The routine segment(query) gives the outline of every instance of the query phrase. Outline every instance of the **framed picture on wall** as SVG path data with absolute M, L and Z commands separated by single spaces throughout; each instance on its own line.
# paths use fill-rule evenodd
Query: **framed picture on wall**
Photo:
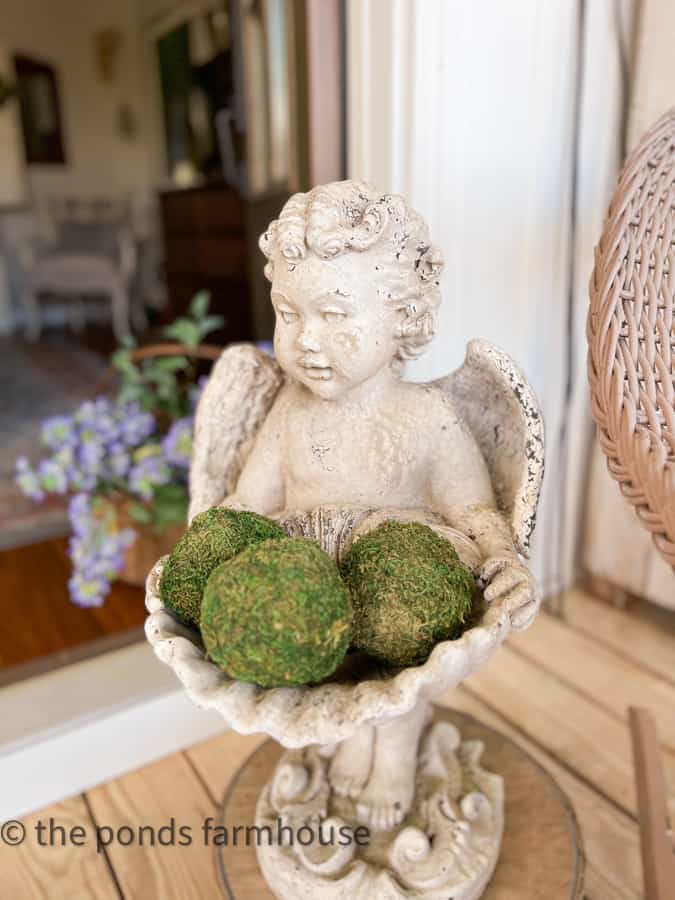
M 14 62 L 16 71 L 21 120 L 26 162 L 30 164 L 66 164 L 63 140 L 58 82 L 54 68 L 49 64 L 20 55 L 14 55 Z

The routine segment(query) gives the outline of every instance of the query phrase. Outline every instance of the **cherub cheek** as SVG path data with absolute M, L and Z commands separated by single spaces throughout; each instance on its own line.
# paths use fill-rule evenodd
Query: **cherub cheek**
M 344 353 L 352 354 L 357 351 L 361 342 L 359 332 L 351 331 L 337 332 L 333 337 L 333 343 L 336 349 Z

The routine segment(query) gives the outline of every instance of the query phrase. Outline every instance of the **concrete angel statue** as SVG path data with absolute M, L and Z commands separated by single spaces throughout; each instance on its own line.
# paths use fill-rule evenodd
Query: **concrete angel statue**
M 514 362 L 486 341 L 471 341 L 462 368 L 428 385 L 403 381 L 404 362 L 420 355 L 434 336 L 440 300 L 441 253 L 431 244 L 426 224 L 400 196 L 378 193 L 365 184 L 344 180 L 292 196 L 260 239 L 275 312 L 274 361 L 251 346 L 228 347 L 216 365 L 199 403 L 190 484 L 190 518 L 215 504 L 246 509 L 280 520 L 292 534 L 313 534 L 337 557 L 353 539 L 388 518 L 421 521 L 449 538 L 480 580 L 487 605 L 500 600 L 508 609 L 512 628 L 526 628 L 538 610 L 535 583 L 520 558 L 527 555 L 543 470 L 543 426 L 534 396 Z M 379 829 L 392 828 L 404 818 L 413 800 L 416 747 L 425 719 L 410 713 L 403 747 L 400 728 L 394 740 L 386 723 L 362 730 L 338 745 L 330 766 L 331 789 L 353 798 L 362 820 Z

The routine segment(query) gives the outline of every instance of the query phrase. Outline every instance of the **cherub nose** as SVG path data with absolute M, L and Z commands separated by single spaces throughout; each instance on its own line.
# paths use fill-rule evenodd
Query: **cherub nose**
M 320 345 L 317 337 L 305 328 L 298 334 L 297 343 L 300 349 L 310 352 L 320 352 Z

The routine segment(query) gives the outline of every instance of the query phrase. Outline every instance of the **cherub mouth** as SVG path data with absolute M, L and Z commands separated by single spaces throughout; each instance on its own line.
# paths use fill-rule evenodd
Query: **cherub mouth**
M 301 359 L 299 362 L 301 367 L 305 370 L 306 377 L 316 380 L 329 380 L 332 376 L 332 370 L 331 366 L 321 365 L 310 359 Z

